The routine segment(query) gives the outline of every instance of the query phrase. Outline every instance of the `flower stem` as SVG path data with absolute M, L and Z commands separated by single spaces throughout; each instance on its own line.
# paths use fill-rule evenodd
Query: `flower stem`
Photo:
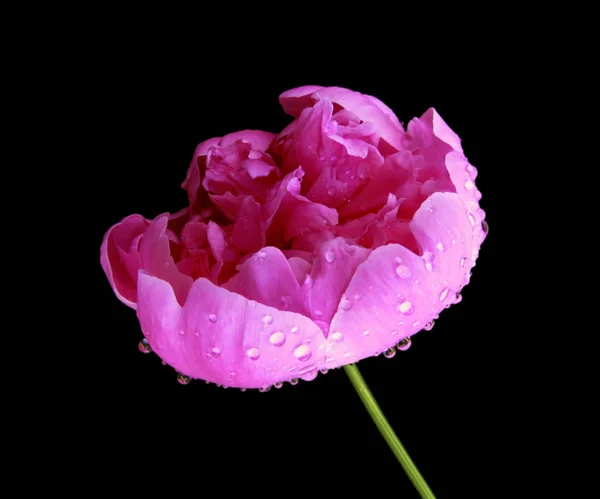
M 435 496 L 413 462 L 402 444 L 394 432 L 377 403 L 360 372 L 356 364 L 344 365 L 344 369 L 368 412 L 384 439 L 390 448 L 422 498 L 435 499 Z

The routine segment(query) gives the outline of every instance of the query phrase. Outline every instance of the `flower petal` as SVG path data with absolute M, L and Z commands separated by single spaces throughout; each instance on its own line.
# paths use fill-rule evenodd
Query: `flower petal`
M 266 236 L 265 233 L 265 224 L 261 218 L 261 206 L 250 196 L 244 196 L 241 202 L 234 225 L 232 235 L 232 239 L 235 246 L 241 251 L 245 253 L 252 253 L 257 251 L 265 245 Z
M 295 88 L 282 93 L 279 97 L 279 101 L 285 112 L 295 118 L 298 118 L 302 111 L 304 109 L 313 105 L 315 100 L 313 96 L 314 93 L 324 88 L 320 86 L 305 86 L 301 87 Z
M 137 299 L 137 275 L 141 264 L 138 246 L 140 239 L 150 222 L 140 215 L 135 214 L 126 217 L 120 222 L 111 227 L 104 236 L 101 248 L 101 265 L 107 277 L 112 288 L 119 300 L 135 310 Z
M 221 140 L 219 145 L 222 147 L 226 147 L 231 145 L 240 140 L 243 142 L 251 144 L 252 148 L 259 151 L 266 151 L 275 136 L 273 133 L 259 130 L 244 130 L 225 135 Z
M 423 256 L 417 255 L 401 245 L 391 244 L 375 249 L 366 261 L 358 267 L 345 293 L 349 299 L 356 294 L 361 295 L 363 299 L 351 303 L 351 307 L 339 311 L 332 320 L 329 334 L 342 333 L 347 350 L 359 359 L 377 354 L 419 331 L 448 305 L 452 303 L 465 282 L 479 243 L 468 217 L 468 211 L 456 193 L 435 193 L 419 209 L 410 225 L 415 237 L 423 251 Z M 344 365 L 346 361 L 339 358 L 329 363 L 329 367 Z
M 141 271 L 138 282 L 138 315 L 142 329 L 154 352 L 166 362 L 184 374 L 226 386 L 253 388 L 265 386 L 299 377 L 311 377 L 325 365 L 325 339 L 321 330 L 311 321 L 302 315 L 278 310 L 256 302 L 217 286 L 203 278 L 194 282 L 184 306 L 179 304 L 169 283 Z
M 140 241 L 140 253 L 141 269 L 171 284 L 180 303 L 184 303 L 193 279 L 179 271 L 176 266 L 170 252 L 169 239 L 167 233 L 167 225 L 169 218 L 169 214 L 162 214 L 153 220 L 147 228 Z

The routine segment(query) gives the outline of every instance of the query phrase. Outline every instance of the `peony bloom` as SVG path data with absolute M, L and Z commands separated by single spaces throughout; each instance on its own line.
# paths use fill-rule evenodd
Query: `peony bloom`
M 460 299 L 460 289 L 467 284 L 485 234 L 479 191 L 475 185 L 476 169 L 465 159 L 459 139 L 433 108 L 408 123 L 406 130 L 391 110 L 378 99 L 342 88 L 309 86 L 290 90 L 279 96 L 282 107 L 294 120 L 279 134 L 248 130 L 204 141 L 196 149 L 183 184 L 188 193 L 189 206 L 176 214 L 162 214 L 150 221 L 137 214 L 127 217 L 107 231 L 101 249 L 101 264 L 118 299 L 136 310 L 145 338 L 153 351 L 182 374 L 223 385 L 244 388 L 262 388 L 299 378 L 312 380 L 320 370 L 339 367 L 383 352 L 429 326 L 442 310 Z

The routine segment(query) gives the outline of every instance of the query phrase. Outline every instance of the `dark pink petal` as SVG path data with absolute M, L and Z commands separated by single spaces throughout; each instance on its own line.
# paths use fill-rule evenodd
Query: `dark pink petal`
M 234 195 L 230 192 L 226 192 L 222 195 L 218 195 L 210 194 L 210 199 L 218 208 L 228 219 L 233 221 L 236 217 L 239 210 L 239 206 L 242 198 L 243 197 Z
M 340 310 L 333 319 L 329 334 L 342 333 L 346 347 L 358 360 L 379 353 L 419 331 L 448 305 L 452 303 L 465 282 L 479 247 L 479 237 L 469 221 L 469 213 L 458 195 L 454 193 L 436 193 L 431 196 L 416 213 L 410 226 L 423 252 L 422 256 L 417 255 L 400 245 L 390 244 L 374 250 L 365 263 L 359 266 L 345 292 L 346 296 L 361 295 L 362 299 Z M 343 359 L 338 359 L 329 366 L 343 365 L 348 362 Z
M 178 302 L 169 283 L 141 271 L 138 283 L 138 314 L 142 329 L 155 353 L 178 371 L 194 378 L 199 378 L 222 385 L 246 388 L 256 388 L 300 377 L 311 379 L 317 374 L 317 369 L 325 367 L 326 341 L 322 332 L 312 321 L 302 315 L 269 307 L 217 286 L 205 279 L 195 280 L 183 308 Z
M 184 303 L 188 292 L 193 280 L 188 276 L 181 273 L 177 268 L 171 255 L 167 232 L 168 214 L 163 214 L 155 218 L 147 228 L 142 236 L 139 249 L 141 265 L 141 269 L 155 276 L 168 282 L 173 288 L 176 296 L 180 303 Z
M 279 96 L 279 101 L 284 110 L 287 114 L 297 118 L 301 114 L 302 110 L 313 105 L 315 100 L 313 96 L 314 93 L 324 88 L 320 86 L 303 86 L 286 91 Z
M 252 253 L 257 251 L 265 245 L 266 238 L 265 229 L 265 224 L 261 217 L 261 206 L 250 196 L 244 196 L 239 208 L 236 220 L 233 227 L 232 238 L 233 242 L 237 249 L 245 253 Z
M 201 185 L 202 179 L 201 163 L 204 167 L 204 162 L 207 151 L 212 147 L 216 146 L 219 142 L 220 138 L 211 138 L 201 143 L 197 146 L 187 172 L 186 177 L 181 186 L 183 189 L 187 190 L 189 202 L 191 206 L 195 205 L 199 195 L 202 195 L 202 189 Z
M 216 262 L 212 269 L 211 275 L 213 283 L 220 283 L 228 279 L 233 272 L 240 259 L 240 255 L 231 242 L 230 227 L 227 227 L 227 233 L 218 225 L 214 222 L 210 221 L 207 226 L 207 239 L 214 258 Z
M 141 265 L 138 247 L 140 239 L 150 222 L 140 215 L 130 215 L 110 228 L 104 236 L 101 248 L 101 265 L 113 290 L 120 301 L 132 308 L 136 309 L 137 295 L 137 275 Z
M 207 242 L 207 226 L 205 223 L 197 221 L 190 221 L 185 225 L 181 231 L 181 240 L 188 251 L 191 251 L 204 248 Z
M 242 130 L 244 131 L 235 132 L 224 136 L 221 140 L 219 145 L 222 147 L 226 147 L 236 143 L 238 141 L 250 144 L 254 150 L 261 151 L 266 151 L 275 136 L 275 134 L 269 132 L 258 130 Z

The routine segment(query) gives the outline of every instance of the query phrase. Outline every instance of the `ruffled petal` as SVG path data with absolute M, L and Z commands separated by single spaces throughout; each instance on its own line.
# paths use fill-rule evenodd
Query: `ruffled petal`
M 120 301 L 132 308 L 136 309 L 137 295 L 137 274 L 141 266 L 140 255 L 138 249 L 140 239 L 150 222 L 140 215 L 135 214 L 126 217 L 120 222 L 111 227 L 104 236 L 101 248 L 101 265 L 113 290 Z
M 303 315 L 282 311 L 256 302 L 217 286 L 203 278 L 194 282 L 184 306 L 179 304 L 169 283 L 141 271 L 138 282 L 138 315 L 142 329 L 154 352 L 166 362 L 184 374 L 226 386 L 245 388 L 257 388 L 300 377 L 311 379 L 325 364 L 326 339 L 317 325 Z

